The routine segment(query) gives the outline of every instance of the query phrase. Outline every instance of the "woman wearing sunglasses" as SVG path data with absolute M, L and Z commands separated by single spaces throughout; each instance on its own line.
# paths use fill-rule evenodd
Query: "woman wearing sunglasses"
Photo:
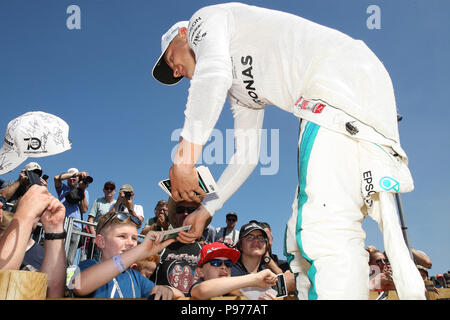
M 254 274 L 249 274 L 237 277 L 231 277 L 231 269 L 233 264 L 237 262 L 240 256 L 239 251 L 220 242 L 214 242 L 203 246 L 201 251 L 197 271 L 201 280 L 193 285 L 189 292 L 190 296 L 197 299 L 204 300 L 223 295 L 241 295 L 238 289 L 249 287 L 258 287 L 266 289 L 276 284 L 277 276 L 268 269 L 266 269 Z M 277 299 L 272 293 L 266 293 L 267 297 L 262 296 L 258 299 Z
M 160 299 L 167 300 L 173 299 L 183 296 L 178 290 L 165 286 L 156 286 L 149 280 L 137 271 L 129 268 L 133 263 L 147 258 L 158 253 L 173 242 L 173 238 L 162 243 L 157 233 L 149 232 L 144 240 L 138 245 L 138 237 L 137 230 L 141 222 L 137 217 L 125 212 L 111 212 L 102 216 L 97 225 L 95 242 L 102 254 L 100 261 L 94 260 L 85 260 L 80 263 L 79 267 L 81 271 L 70 284 L 76 296 L 85 296 L 93 298 L 145 298 L 154 293 L 156 301 Z M 151 241 L 151 236 L 157 239 Z

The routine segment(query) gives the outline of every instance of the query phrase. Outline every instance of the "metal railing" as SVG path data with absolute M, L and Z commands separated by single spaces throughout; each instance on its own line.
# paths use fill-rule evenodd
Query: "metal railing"
M 95 235 L 83 231 L 83 226 L 91 226 L 96 228 L 97 224 L 96 222 L 90 222 L 69 217 L 66 217 L 64 221 L 64 228 L 67 234 L 65 240 L 65 249 L 66 257 L 68 256 L 70 245 L 70 240 L 72 235 L 76 234 L 81 236 L 80 241 L 81 242 L 78 246 L 81 251 L 77 255 L 78 259 L 72 263 L 77 266 L 79 262 L 86 259 L 93 259 L 96 247 L 94 239 L 95 239 Z M 40 222 L 39 222 L 36 229 L 33 234 L 33 238 L 36 242 L 41 243 L 43 242 L 44 231 Z M 74 224 L 82 224 L 81 230 L 74 228 Z M 146 235 L 138 234 L 138 238 L 144 239 Z M 90 238 L 90 244 L 88 247 L 89 240 Z M 100 255 L 101 258 L 101 252 Z

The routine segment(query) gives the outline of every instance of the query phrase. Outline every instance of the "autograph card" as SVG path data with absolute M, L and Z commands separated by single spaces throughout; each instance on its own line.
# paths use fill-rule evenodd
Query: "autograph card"
M 160 241 L 164 241 L 168 239 L 175 239 L 180 231 L 189 231 L 191 227 L 191 225 L 186 225 L 188 226 L 184 226 L 177 228 L 171 229 L 163 231 L 157 232 L 158 233 L 162 234 L 162 240 Z M 155 240 L 154 236 L 150 238 L 153 240 Z

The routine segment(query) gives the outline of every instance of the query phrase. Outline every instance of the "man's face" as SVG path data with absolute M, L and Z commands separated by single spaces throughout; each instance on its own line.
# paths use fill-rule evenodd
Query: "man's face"
M 237 218 L 233 215 L 231 215 L 226 218 L 227 227 L 230 229 L 235 227 L 237 223 Z
M 163 219 L 163 217 L 167 215 L 168 211 L 168 209 L 167 205 L 163 205 L 161 206 L 157 206 L 155 210 L 155 216 L 159 219 Z
M 197 269 L 200 277 L 204 280 L 208 280 L 223 277 L 230 277 L 231 275 L 231 269 L 230 267 L 226 267 L 224 263 L 223 262 L 221 266 L 217 267 L 216 267 L 207 262 L 201 267 Z M 229 259 L 228 258 L 221 257 L 217 258 L 213 258 L 215 259 L 224 261 Z
M 173 227 L 181 227 L 185 218 L 196 209 L 198 208 L 199 204 L 198 204 L 194 202 L 184 201 L 180 201 L 182 202 L 178 202 L 176 206 L 175 221 L 176 226 Z
M 72 188 L 73 188 L 77 187 L 79 179 L 78 175 L 77 177 L 72 177 L 68 179 L 68 186 Z
M 116 191 L 114 187 L 110 185 L 106 185 L 103 190 L 105 198 L 110 198 L 114 196 L 115 192 Z
M 178 77 L 182 76 L 191 79 L 194 73 L 196 63 L 194 53 L 190 48 L 187 39 L 187 28 L 180 28 L 178 35 L 174 38 L 167 48 L 165 53 L 164 58 L 169 67 L 172 69 L 174 77 Z

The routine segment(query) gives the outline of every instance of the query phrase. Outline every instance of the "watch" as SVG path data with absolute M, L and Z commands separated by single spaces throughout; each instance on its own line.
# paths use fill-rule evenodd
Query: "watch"
M 272 259 L 270 256 L 265 256 L 263 259 L 263 264 L 265 264 L 265 265 L 269 264 Z
M 65 230 L 64 232 L 58 233 L 44 233 L 44 239 L 46 240 L 50 240 L 65 239 L 67 234 Z

